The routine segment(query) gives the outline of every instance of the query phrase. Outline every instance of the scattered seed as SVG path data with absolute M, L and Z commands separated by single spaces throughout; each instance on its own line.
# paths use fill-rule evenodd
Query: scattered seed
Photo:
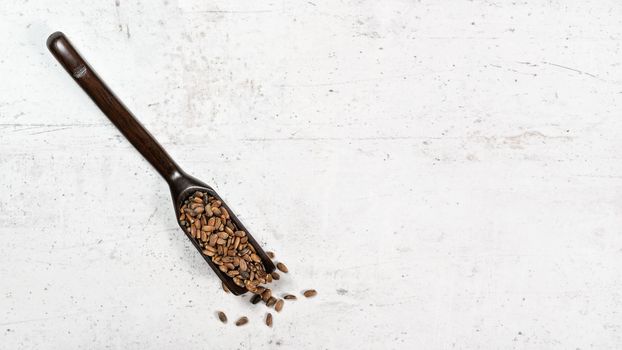
M 271 275 L 274 280 L 278 280 L 280 279 L 280 275 L 275 271 L 271 273 Z
M 296 296 L 291 294 L 288 294 L 284 296 L 283 299 L 288 300 L 296 300 L 297 298 Z
M 267 302 L 271 296 L 271 291 L 270 289 L 266 289 L 261 295 L 263 301 Z
M 285 273 L 288 273 L 288 269 L 283 263 L 279 262 L 278 262 L 276 266 L 279 270 Z
M 223 323 L 226 323 L 227 321 L 227 317 L 225 313 L 221 311 L 218 311 L 218 316 L 219 320 Z
M 270 297 L 266 303 L 266 304 L 268 307 L 272 307 L 277 301 L 278 300 L 274 297 Z
M 262 300 L 262 299 L 260 294 L 254 294 L 256 295 L 252 295 L 254 296 L 250 298 L 250 302 L 253 304 L 255 304 L 260 303 L 258 302 Z
M 278 312 L 280 312 L 282 309 L 284 305 L 284 300 L 282 299 L 280 299 L 276 302 L 275 306 L 275 310 Z
M 272 315 L 271 313 L 267 313 L 266 320 L 265 318 L 265 323 L 268 327 L 272 327 L 273 321 Z
M 309 289 L 309 290 L 304 291 L 303 295 L 308 298 L 313 297 L 317 295 L 317 291 L 313 289 Z
M 273 252 L 269 251 L 266 252 L 267 255 L 270 259 L 274 259 L 275 255 Z
M 248 323 L 248 318 L 245 316 L 243 316 L 238 319 L 235 324 L 237 325 L 235 326 L 240 326 L 244 325 Z

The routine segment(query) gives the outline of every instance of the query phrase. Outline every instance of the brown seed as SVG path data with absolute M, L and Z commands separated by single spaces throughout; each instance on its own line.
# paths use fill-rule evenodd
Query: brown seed
M 270 313 L 268 313 L 265 320 L 265 323 L 268 327 L 272 327 L 273 321 L 272 314 Z
M 206 232 L 210 232 L 214 231 L 215 227 L 213 226 L 206 225 L 202 227 L 201 230 Z
M 238 237 L 242 237 L 246 236 L 246 235 L 245 231 L 235 231 L 235 235 Z
M 212 212 L 210 207 L 206 206 L 205 209 L 205 215 L 209 216 L 207 217 L 211 217 L 213 216 L 213 212 Z
M 226 239 L 228 238 L 228 234 L 225 232 L 218 232 L 218 237 L 222 239 Z
M 316 295 L 317 295 L 317 291 L 313 289 L 309 289 L 309 290 L 304 291 L 303 295 L 308 298 L 313 297 Z
M 255 296 L 254 294 L 252 298 L 251 296 L 250 302 L 253 304 L 257 304 L 258 302 L 262 300 L 260 295 L 259 294 L 255 294 Z
M 240 242 L 240 238 L 238 237 L 236 237 L 233 244 L 233 249 L 236 250 L 238 249 Z
M 288 300 L 296 300 L 297 298 L 296 296 L 291 294 L 288 294 L 284 296 L 283 299 Z
M 218 316 L 219 320 L 223 323 L 226 323 L 227 322 L 227 318 L 225 313 L 221 311 L 218 311 Z
M 203 213 L 204 211 L 204 207 L 202 206 L 198 206 L 198 207 L 194 209 L 197 214 Z
M 211 234 L 209 238 L 208 244 L 213 247 L 214 246 L 215 246 L 218 239 L 217 235 L 215 234 Z
M 222 214 L 221 210 L 219 208 L 215 207 L 211 207 L 211 211 L 212 211 L 214 215 L 219 216 Z
M 224 239 L 218 238 L 216 242 L 217 245 L 222 245 L 226 243 L 226 241 Z
M 219 268 L 221 271 L 226 273 L 228 270 L 227 266 L 224 265 L 220 265 Z
M 270 297 L 266 303 L 266 304 L 268 307 L 272 307 L 277 301 L 278 300 L 274 297 Z
M 210 226 L 215 227 L 215 219 L 216 218 L 212 217 L 208 220 L 207 225 Z
M 225 266 L 229 269 L 233 270 L 235 268 L 233 264 L 231 263 L 226 263 Z
M 262 293 L 261 294 L 262 300 L 266 302 L 270 299 L 271 295 L 271 290 L 269 289 L 264 289 L 266 290 Z
M 269 251 L 266 252 L 267 255 L 270 259 L 274 259 L 275 255 L 273 252 Z
M 244 316 L 242 317 L 241 317 L 237 320 L 235 324 L 237 325 L 235 326 L 240 326 L 244 325 L 248 323 L 248 318 Z
M 247 280 L 246 279 L 245 284 L 246 289 L 252 293 L 254 293 L 256 289 L 255 285 L 249 282 L 251 281 Z
M 282 309 L 284 305 L 284 300 L 282 299 L 280 299 L 276 302 L 275 306 L 275 310 L 278 312 L 280 312 Z
M 222 289 L 227 293 L 229 293 L 230 292 L 226 285 L 223 283 L 225 282 L 221 282 Z
M 247 270 L 247 266 L 246 262 L 242 259 L 240 259 L 239 266 L 240 271 L 245 271 Z
M 192 199 L 194 200 L 191 200 L 195 203 L 203 203 L 203 200 L 198 196 Z M 195 195 L 196 195 L 201 192 L 196 192 Z
M 257 255 L 255 254 L 251 254 L 251 259 L 256 262 L 261 262 L 261 258 Z
M 229 219 L 230 217 L 230 216 L 227 210 L 225 209 L 227 208 L 221 207 L 220 209 L 225 219 Z
M 216 200 L 212 202 L 212 206 L 216 207 L 220 207 L 222 204 L 223 203 L 219 200 Z
M 285 273 L 288 273 L 288 269 L 283 263 L 279 262 L 278 262 L 276 266 L 279 270 Z
M 225 227 L 224 229 L 225 231 L 228 235 L 234 235 L 234 231 L 230 228 L 226 226 Z
M 275 271 L 271 273 L 271 275 L 274 280 L 278 280 L 280 279 L 280 275 Z
M 195 226 L 191 226 L 190 232 L 193 239 L 197 237 L 197 231 Z

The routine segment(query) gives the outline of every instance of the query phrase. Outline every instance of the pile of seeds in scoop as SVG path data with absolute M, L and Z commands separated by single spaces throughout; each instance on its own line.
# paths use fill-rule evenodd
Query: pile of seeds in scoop
M 248 237 L 245 231 L 239 230 L 237 226 L 231 219 L 228 211 L 217 198 L 206 193 L 197 191 L 185 201 L 180 210 L 181 214 L 179 219 L 182 225 L 186 227 L 191 237 L 199 243 L 203 254 L 211 258 L 212 262 L 217 265 L 220 270 L 232 279 L 235 284 L 252 292 L 256 291 L 259 283 L 270 283 L 274 277 L 270 274 L 266 273 L 265 268 L 253 245 L 248 241 Z
M 245 231 L 241 230 L 231 219 L 230 213 L 219 199 L 205 192 L 195 191 L 181 206 L 179 219 L 182 226 L 185 227 L 190 237 L 198 243 L 204 255 L 211 258 L 212 262 L 224 273 L 231 278 L 235 284 L 255 294 L 249 301 L 255 305 L 261 300 L 269 307 L 274 307 L 278 313 L 284 308 L 284 300 L 296 300 L 295 295 L 287 294 L 280 300 L 273 296 L 272 290 L 259 284 L 267 284 L 280 279 L 280 275 L 275 271 L 271 273 L 267 273 L 261 259 L 257 253 L 255 247 L 251 244 Z M 282 262 L 278 262 L 275 267 L 283 273 L 288 273 L 288 268 Z M 236 323 L 237 327 L 248 323 L 248 318 L 244 315 Z M 315 296 L 317 292 L 313 290 L 308 290 L 303 293 L 305 297 Z M 228 320 L 223 312 L 218 312 L 218 317 L 224 324 Z M 265 325 L 272 326 L 272 314 L 268 314 Z M 275 257 L 274 253 L 268 251 L 266 255 L 271 259 Z M 228 290 L 223 282 L 222 287 L 227 293 Z

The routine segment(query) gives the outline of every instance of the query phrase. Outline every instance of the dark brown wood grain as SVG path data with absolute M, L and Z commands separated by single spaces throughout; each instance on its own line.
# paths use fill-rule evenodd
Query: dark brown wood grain
M 247 232 L 250 242 L 256 249 L 257 253 L 261 258 L 267 272 L 274 272 L 275 266 L 260 246 L 226 203 L 211 187 L 197 179 L 185 173 L 167 153 L 155 139 L 141 124 L 82 57 L 62 32 L 55 32 L 47 39 L 47 45 L 50 51 L 70 75 L 117 128 L 169 184 L 173 201 L 176 219 L 180 216 L 179 210 L 182 203 L 189 195 L 198 190 L 208 192 L 220 199 L 231 215 L 231 219 L 238 227 Z M 189 236 L 188 232 L 182 227 L 183 231 L 218 276 L 222 280 L 232 293 L 239 295 L 245 293 L 246 289 L 239 287 L 212 262 L 209 257 L 202 254 L 199 244 Z

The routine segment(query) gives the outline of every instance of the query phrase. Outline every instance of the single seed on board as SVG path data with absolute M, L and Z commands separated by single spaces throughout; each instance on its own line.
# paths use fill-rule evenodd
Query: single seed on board
M 267 255 L 270 259 L 274 259 L 275 255 L 273 252 L 269 251 L 266 252 Z
M 303 295 L 308 298 L 313 297 L 316 295 L 317 295 L 317 291 L 313 289 L 309 289 L 309 290 L 304 291 Z
M 219 320 L 223 323 L 226 323 L 227 322 L 227 318 L 225 313 L 221 311 L 218 311 L 218 316 Z
M 284 296 L 283 299 L 288 300 L 296 300 L 297 298 L 296 296 L 291 294 L 288 294 Z
M 257 294 L 253 295 L 253 297 L 251 297 L 250 301 L 252 304 L 256 304 L 260 302 L 258 301 L 261 301 L 261 295 Z
M 261 293 L 262 300 L 266 301 L 267 302 L 271 296 L 271 291 L 270 289 L 266 289 L 263 293 Z
M 243 316 L 238 319 L 235 324 L 237 325 L 235 326 L 240 326 L 244 325 L 248 323 L 248 318 L 245 316 Z
M 272 315 L 271 313 L 268 313 L 266 317 L 266 318 L 265 322 L 268 327 L 272 327 L 273 322 Z
M 284 263 L 278 262 L 276 266 L 279 270 L 285 273 L 289 272 L 288 271 L 288 268 L 283 264 Z
M 275 271 L 271 273 L 271 275 L 274 280 L 278 280 L 280 279 L 280 275 Z
M 275 306 L 275 310 L 278 312 L 280 312 L 282 309 L 284 305 L 284 300 L 282 299 L 280 299 L 276 302 Z

